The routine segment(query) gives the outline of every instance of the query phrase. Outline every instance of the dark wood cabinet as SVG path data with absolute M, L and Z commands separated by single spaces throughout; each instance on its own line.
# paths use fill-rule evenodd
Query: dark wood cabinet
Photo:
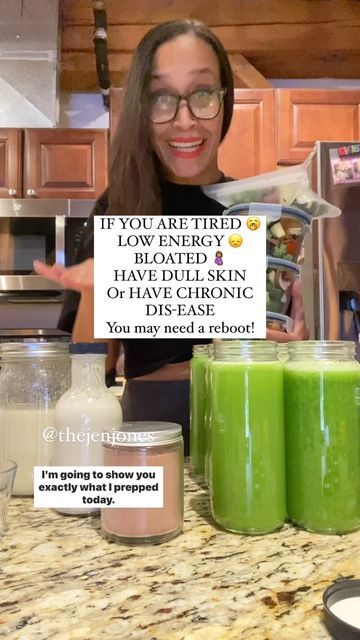
M 107 185 L 108 163 L 108 130 L 86 129 L 46 129 L 0 130 L 0 197 L 20 197 L 93 199 L 101 195 Z
M 317 140 L 324 141 L 358 141 L 360 137 L 360 90 L 345 89 L 341 90 L 335 89 L 330 90 L 312 89 L 277 89 L 276 94 L 276 111 L 277 145 L 276 154 L 278 163 L 291 164 L 303 162 L 312 149 L 314 144 Z
M 18 129 L 10 129 L 0 128 L 0 198 L 17 197 L 21 197 L 22 193 L 22 131 Z

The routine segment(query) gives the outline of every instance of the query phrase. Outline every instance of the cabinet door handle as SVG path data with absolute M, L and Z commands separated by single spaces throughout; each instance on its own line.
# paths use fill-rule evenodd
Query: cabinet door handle
M 31 188 L 29 188 L 28 190 L 27 188 L 26 195 L 30 197 L 34 197 L 35 195 L 35 190 Z
M 12 188 L 9 188 L 8 191 L 9 196 L 13 197 L 16 196 L 16 189 Z

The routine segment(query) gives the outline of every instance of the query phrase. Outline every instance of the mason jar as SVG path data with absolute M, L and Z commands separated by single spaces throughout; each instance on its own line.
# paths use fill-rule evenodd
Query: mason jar
M 1 370 L 0 377 L 0 440 L 4 457 L 14 460 L 18 466 L 12 493 L 16 495 L 33 496 L 33 466 L 51 465 L 53 451 L 55 427 L 54 408 L 57 401 L 70 385 L 70 361 L 68 351 L 68 344 L 63 342 L 39 343 L 4 343 L 0 345 Z
M 279 343 L 277 344 L 278 354 L 278 359 L 283 363 L 285 363 L 288 359 L 289 355 L 288 347 L 288 343 Z
M 360 410 L 359 401 L 360 379 L 360 365 L 355 359 L 355 343 L 348 341 L 309 341 L 289 343 L 289 359 L 284 366 L 284 386 L 287 475 L 287 500 L 289 516 L 294 523 L 311 531 L 333 534 L 344 533 L 360 527 Z
M 205 427 L 206 405 L 206 367 L 208 360 L 208 344 L 193 345 L 193 355 L 190 364 L 190 462 L 193 470 L 199 474 L 204 474 L 205 450 Z
M 215 345 L 214 359 L 210 365 L 211 411 L 211 432 L 209 469 L 212 516 L 219 525 L 230 531 L 248 534 L 258 534 L 270 532 L 283 526 L 286 515 L 284 426 L 283 421 L 283 365 L 277 358 L 276 342 L 261 340 L 225 341 Z
M 137 422 L 124 422 L 120 431 L 109 434 L 111 438 L 103 443 L 104 453 L 104 466 L 114 468 L 106 474 L 111 476 L 113 489 L 117 485 L 115 495 L 126 494 L 127 506 L 101 508 L 101 524 L 104 537 L 129 545 L 146 545 L 166 542 L 181 533 L 183 527 L 184 459 L 184 449 L 181 425 L 163 422 L 141 421 Z M 142 493 L 132 493 L 129 477 L 137 478 L 139 473 L 143 477 L 136 483 L 142 485 Z M 158 477 L 151 467 L 160 467 L 163 479 L 162 486 L 159 485 Z M 154 497 L 162 502 L 162 506 L 151 506 Z
M 211 398 L 210 375 L 210 365 L 214 357 L 214 343 L 208 344 L 208 355 L 206 363 L 205 374 L 205 451 L 204 472 L 204 476 L 205 482 L 209 487 L 209 473 L 210 451 L 211 425 Z

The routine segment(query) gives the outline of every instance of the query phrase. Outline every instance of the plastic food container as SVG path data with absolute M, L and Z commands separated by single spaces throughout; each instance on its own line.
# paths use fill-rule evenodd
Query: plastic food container
M 268 258 L 267 262 L 266 279 L 266 311 L 281 314 L 286 314 L 288 309 L 289 303 L 291 296 L 291 285 L 295 278 L 300 276 L 300 267 L 289 261 L 273 258 Z
M 337 217 L 341 214 L 341 210 L 320 197 L 310 189 L 299 190 L 290 204 L 294 207 L 303 211 L 311 216 L 311 218 L 332 217 Z
M 266 312 L 266 328 L 283 332 L 291 332 L 294 324 L 293 319 L 286 315 L 272 312 Z
M 304 238 L 310 227 L 311 221 L 311 216 L 300 210 L 293 208 L 251 203 L 250 205 L 235 205 L 224 212 L 225 215 L 265 215 L 267 219 L 267 236 L 266 251 L 268 255 L 293 262 L 296 262 L 301 251 Z
M 309 180 L 308 171 L 304 164 L 273 171 L 250 178 L 211 185 L 201 187 L 206 195 L 216 200 L 225 206 L 230 207 L 234 204 L 256 202 L 289 205 L 294 201 L 297 193 L 309 190 Z

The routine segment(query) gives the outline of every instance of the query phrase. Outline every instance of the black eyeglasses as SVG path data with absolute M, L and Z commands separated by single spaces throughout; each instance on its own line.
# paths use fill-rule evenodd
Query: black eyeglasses
M 165 124 L 175 119 L 177 115 L 181 100 L 185 100 L 188 108 L 190 112 L 195 118 L 205 120 L 215 118 L 219 112 L 225 95 L 227 90 L 225 87 L 220 89 L 198 89 L 186 95 L 179 95 L 163 90 L 152 93 L 149 99 L 149 111 L 151 121 L 155 124 Z

